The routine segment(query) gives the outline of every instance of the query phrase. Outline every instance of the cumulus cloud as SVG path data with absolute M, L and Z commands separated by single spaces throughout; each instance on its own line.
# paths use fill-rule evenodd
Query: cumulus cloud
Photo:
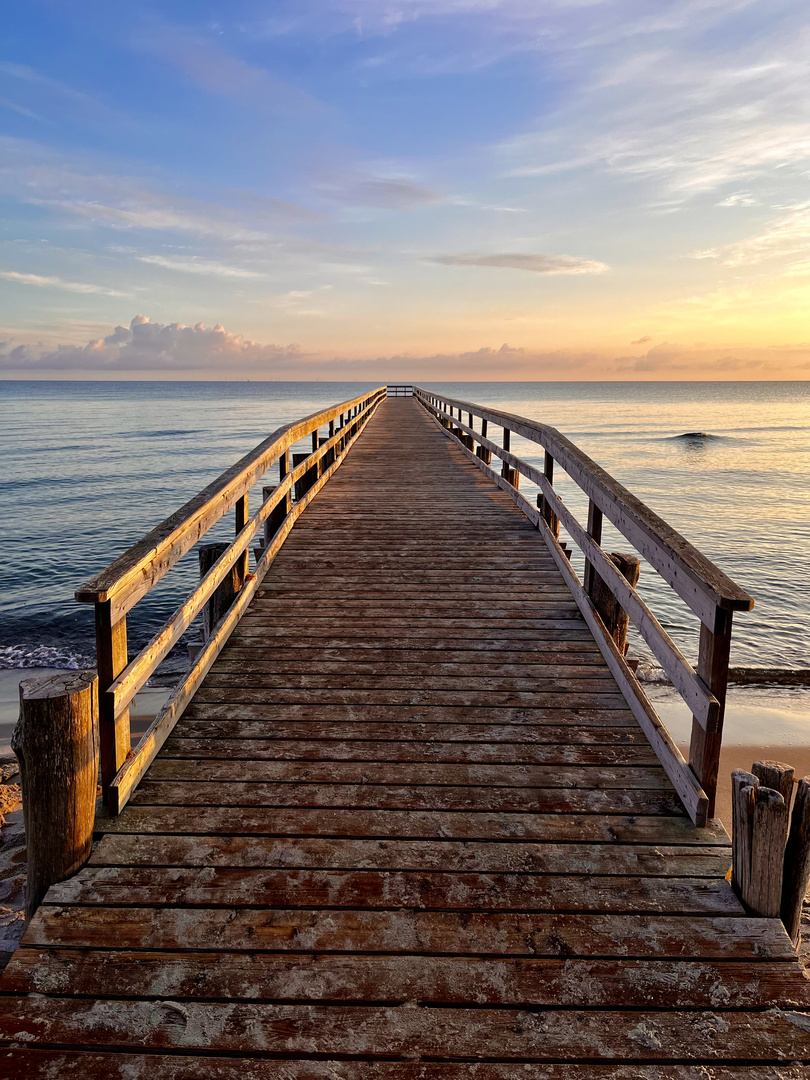
M 54 288 L 80 294 L 95 294 L 113 297 L 123 297 L 128 294 L 94 284 L 79 282 L 67 281 L 56 276 L 46 276 L 30 273 L 24 273 L 12 271 L 0 271 L 0 278 L 9 281 L 24 285 L 45 288 Z
M 118 326 L 109 334 L 82 345 L 36 346 L 15 342 L 12 334 L 0 343 L 0 372 L 71 376 L 110 374 L 114 377 L 181 378 L 200 376 L 225 380 L 248 376 L 257 379 L 412 381 L 426 383 L 442 380 L 489 381 L 495 379 L 525 380 L 570 378 L 573 372 L 579 380 L 642 378 L 668 379 L 761 378 L 803 378 L 810 369 L 810 344 L 781 347 L 718 349 L 663 342 L 639 356 L 618 356 L 605 350 L 543 350 L 506 345 L 455 352 L 441 352 L 425 356 L 402 354 L 362 358 L 306 353 L 294 345 L 264 345 L 216 326 L 153 323 L 144 315 L 135 317 L 128 327 Z
M 4 351 L 0 350 L 0 369 L 40 371 L 100 371 L 129 373 L 149 371 L 164 375 L 174 372 L 207 371 L 223 377 L 246 370 L 263 370 L 272 376 L 273 364 L 294 361 L 298 354 L 297 346 L 262 345 L 226 331 L 220 323 L 209 329 L 202 323 L 194 325 L 152 323 L 147 316 L 139 315 L 132 320 L 129 327 L 117 326 L 111 334 L 82 346 L 62 345 L 50 350 L 42 350 L 32 346 L 7 343 Z
M 497 254 L 468 253 L 464 254 L 444 254 L 432 257 L 431 261 L 444 265 L 472 267 L 501 268 L 513 269 L 551 275 L 603 273 L 610 268 L 604 263 L 576 256 L 564 255 L 508 253 Z

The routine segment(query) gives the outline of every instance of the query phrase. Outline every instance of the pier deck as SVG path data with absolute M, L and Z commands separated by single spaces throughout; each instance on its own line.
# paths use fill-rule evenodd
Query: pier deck
M 731 862 L 728 836 L 717 821 L 695 828 L 623 697 L 539 532 L 411 397 L 384 400 L 338 471 L 300 518 L 234 632 L 123 812 L 99 823 L 104 835 L 79 875 L 50 889 L 0 984 L 0 1075 L 85 1080 L 462 1080 L 686 1078 L 799 1077 L 810 1058 L 810 994 L 780 921 L 747 918 L 724 876 Z

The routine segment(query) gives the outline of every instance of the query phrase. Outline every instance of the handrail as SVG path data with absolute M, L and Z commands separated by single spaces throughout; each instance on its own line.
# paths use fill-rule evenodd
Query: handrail
M 95 603 L 99 701 L 100 757 L 103 795 L 111 813 L 118 813 L 166 738 L 229 636 L 298 516 L 332 475 L 388 391 L 384 385 L 276 430 L 254 449 L 77 591 L 76 601 Z M 184 602 L 174 612 L 140 653 L 129 663 L 126 636 L 126 614 L 231 508 L 235 508 L 236 537 Z M 209 639 L 186 675 L 135 748 L 130 748 L 129 704 L 222 583 L 237 568 L 241 586 L 232 605 L 211 631 Z M 248 491 L 277 460 L 279 464 L 279 484 L 267 496 L 256 513 L 248 520 Z M 257 558 L 255 573 L 248 574 L 249 544 L 260 528 L 273 520 L 272 536 Z M 311 433 L 313 451 L 290 469 L 289 448 Z M 292 504 L 292 488 L 307 476 L 306 491 Z M 328 424 L 328 438 L 320 438 L 320 428 Z
M 541 532 L 611 670 L 693 820 L 702 825 L 714 812 L 725 699 L 733 610 L 751 610 L 755 601 L 679 534 L 556 429 L 521 416 L 459 400 L 414 386 L 413 393 L 449 437 L 455 438 L 466 455 L 510 496 Z M 604 624 L 592 599 L 593 581 L 598 576 L 638 630 L 693 714 L 689 762 L 684 760 Z M 610 521 L 702 620 L 697 670 L 686 659 L 633 586 L 623 576 L 601 547 L 602 515 Z M 589 497 L 588 527 L 582 526 L 552 487 L 555 461 Z M 542 472 L 510 452 L 510 433 L 514 431 L 545 449 L 544 468 Z M 558 539 L 560 523 L 585 555 L 585 582 L 580 581 Z M 518 474 L 523 474 L 541 489 L 537 510 L 518 491 Z M 489 420 L 504 428 L 503 448 L 486 436 Z M 493 453 L 504 462 L 500 477 L 489 465 Z M 473 427 L 473 416 L 482 420 L 480 433 Z

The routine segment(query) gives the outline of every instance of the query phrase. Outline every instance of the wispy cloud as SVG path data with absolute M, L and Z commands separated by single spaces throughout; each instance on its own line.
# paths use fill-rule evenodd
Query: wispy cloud
M 442 197 L 434 190 L 425 185 L 406 177 L 357 174 L 344 178 L 340 176 L 316 183 L 315 190 L 324 197 L 352 206 L 398 211 L 411 209 L 440 202 Z
M 156 255 L 143 255 L 138 257 L 139 261 L 174 271 L 205 276 L 217 276 L 229 278 L 259 278 L 263 275 L 253 271 L 216 262 L 195 256 L 183 257 L 175 257 Z
M 800 256 L 805 257 L 810 246 L 810 201 L 782 208 L 782 213 L 768 224 L 762 231 L 737 242 L 693 253 L 693 258 L 717 260 L 730 267 L 738 267 Z
M 67 281 L 57 276 L 45 276 L 32 273 L 27 273 L 0 270 L 0 278 L 18 284 L 43 288 L 54 288 L 78 294 L 94 294 L 115 297 L 124 297 L 128 294 L 90 283 Z
M 451 266 L 497 268 L 512 269 L 550 275 L 581 274 L 597 274 L 610 270 L 606 264 L 599 261 L 568 255 L 507 253 L 497 254 L 468 253 L 464 254 L 445 254 L 433 256 L 430 261 Z

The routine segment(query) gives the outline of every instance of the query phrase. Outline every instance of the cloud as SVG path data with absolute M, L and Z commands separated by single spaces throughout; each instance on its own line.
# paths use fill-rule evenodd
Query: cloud
M 158 255 L 144 255 L 138 257 L 139 261 L 175 271 L 207 276 L 217 276 L 233 278 L 248 278 L 252 279 L 261 278 L 261 274 L 248 270 L 219 263 L 196 256 L 182 257 L 169 257 Z
M 442 197 L 435 191 L 426 186 L 404 177 L 371 176 L 352 177 L 347 179 L 322 182 L 316 185 L 316 190 L 325 197 L 349 205 L 367 208 L 391 210 L 407 210 L 440 202 Z
M 731 194 L 717 203 L 716 205 L 720 207 L 750 206 L 755 205 L 757 201 L 751 194 L 742 192 Z
M 5 353 L 0 353 L 0 369 L 36 371 L 98 371 L 129 373 L 148 371 L 164 375 L 174 372 L 209 371 L 227 378 L 228 373 L 255 370 L 272 372 L 272 366 L 280 361 L 294 361 L 299 352 L 296 346 L 261 345 L 227 331 L 219 323 L 210 329 L 201 323 L 194 325 L 152 323 L 147 316 L 139 315 L 132 320 L 129 327 L 117 326 L 111 334 L 82 346 L 60 345 L 56 349 L 44 350 L 32 346 L 7 344 Z
M 740 241 L 715 248 L 694 252 L 693 257 L 697 259 L 710 259 L 717 260 L 730 267 L 758 264 L 768 260 L 789 258 L 797 256 L 806 256 L 810 242 L 810 202 L 803 202 L 781 208 L 783 213 L 769 223 L 764 230 Z
M 326 111 L 325 107 L 309 93 L 273 75 L 263 68 L 252 65 L 183 27 L 169 25 L 153 18 L 134 39 L 135 46 L 178 69 L 191 81 L 211 94 L 230 98 L 252 110 L 278 115 L 298 116 Z
M 610 269 L 607 265 L 601 262 L 570 255 L 528 254 L 514 253 L 496 254 L 469 253 L 465 254 L 445 254 L 432 257 L 430 261 L 444 265 L 474 267 L 501 268 L 513 269 L 551 275 L 592 274 L 602 273 Z
M 635 340 L 630 342 L 631 345 L 638 345 L 645 344 L 653 340 L 652 336 L 646 335 Z
M 129 295 L 106 287 L 87 283 L 67 281 L 55 276 L 44 276 L 36 274 L 11 271 L 0 271 L 0 278 L 9 281 L 24 285 L 46 288 L 55 288 L 79 294 L 95 294 L 116 297 L 123 297 Z

